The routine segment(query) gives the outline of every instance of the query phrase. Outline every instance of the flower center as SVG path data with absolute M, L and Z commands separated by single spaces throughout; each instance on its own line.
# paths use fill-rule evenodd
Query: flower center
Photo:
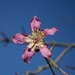
M 43 41 L 44 37 L 43 33 L 42 32 L 38 30 L 34 30 L 34 32 L 32 32 L 32 37 L 34 41 L 34 42 L 38 43 L 36 42 Z
M 34 42 L 37 43 L 39 42 L 38 38 L 34 38 Z
M 32 35 L 30 37 L 29 35 L 28 42 L 30 38 L 31 41 L 28 47 L 32 49 L 31 50 L 39 51 L 39 47 L 42 45 L 44 45 L 44 37 L 45 37 L 43 33 L 43 32 L 40 31 L 36 29 L 32 32 Z

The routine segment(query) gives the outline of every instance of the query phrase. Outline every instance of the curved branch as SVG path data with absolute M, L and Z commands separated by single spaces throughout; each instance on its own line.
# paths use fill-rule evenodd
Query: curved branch
M 71 46 L 68 47 L 64 50 L 60 53 L 62 54 L 58 54 L 60 55 L 53 61 L 56 63 L 58 63 L 62 57 L 64 57 L 65 54 L 69 52 L 69 50 L 73 47 Z M 49 66 L 47 65 L 43 66 L 41 66 L 39 70 L 39 68 L 35 71 L 34 72 L 30 71 L 27 71 L 25 75 L 33 74 L 37 74 L 41 72 L 43 70 L 49 68 Z
M 60 55 L 58 56 L 54 62 L 57 63 L 58 63 L 63 56 L 69 51 L 73 48 L 75 47 L 75 43 L 64 43 L 52 42 L 44 42 L 48 45 L 53 45 L 63 47 L 68 47 L 66 49 L 62 51 Z M 42 66 L 38 67 L 37 71 L 33 72 L 29 71 L 26 72 L 26 75 L 32 74 L 36 74 L 40 73 L 40 71 L 44 70 L 50 67 L 47 65 L 44 66 Z M 12 39 L 11 38 L 9 39 L 6 35 L 6 34 L 0 31 L 0 34 L 5 38 L 0 38 L 0 42 L 13 43 Z
M 75 43 L 59 43 L 55 41 L 56 42 L 46 42 L 46 44 L 51 45 L 55 44 L 53 45 L 57 46 L 60 46 L 65 47 L 70 46 L 75 47 Z
M 68 46 L 75 47 L 75 43 L 61 43 L 54 41 L 56 42 L 51 41 L 53 42 L 44 42 L 48 45 L 53 45 L 54 44 L 56 46 L 67 47 Z M 13 43 L 12 39 L 10 38 L 11 39 L 8 38 L 0 38 L 0 42 L 7 42 Z M 6 40 L 8 39 L 8 41 Z

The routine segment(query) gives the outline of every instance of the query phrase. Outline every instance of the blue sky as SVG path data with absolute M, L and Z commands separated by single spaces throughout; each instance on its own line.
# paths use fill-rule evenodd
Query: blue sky
M 0 30 L 6 33 L 6 35 L 10 38 L 16 33 L 21 32 L 23 32 L 22 31 L 21 27 L 23 26 L 25 30 L 26 33 L 31 34 L 30 23 L 30 22 L 33 17 L 33 16 L 37 15 L 37 17 L 41 20 L 42 24 L 41 25 L 41 29 L 47 28 L 51 28 L 51 27 L 55 26 L 60 30 L 54 36 L 50 36 L 44 39 L 47 41 L 55 41 L 65 43 L 71 43 L 75 42 L 75 33 L 74 35 L 75 29 L 75 1 L 73 0 L 1 0 L 0 3 Z M 21 45 L 9 44 L 5 47 L 2 46 L 6 43 L 0 43 L 0 75 L 14 75 L 14 72 L 18 71 L 19 75 L 24 75 L 24 71 L 25 72 L 28 70 L 34 71 L 36 70 L 38 66 L 43 65 L 47 64 L 46 63 L 45 59 L 42 57 L 40 53 L 36 53 L 36 55 L 31 59 L 31 63 L 29 64 L 24 63 L 21 58 L 22 55 L 25 47 L 27 46 L 25 45 Z M 75 74 L 74 70 L 69 70 L 64 67 L 67 65 L 75 66 L 75 62 L 74 58 L 75 56 L 74 49 L 71 49 L 73 50 L 69 52 L 58 64 L 67 72 L 71 75 L 75 75 Z M 61 51 L 63 51 L 64 48 L 55 47 L 54 51 L 53 52 L 52 58 L 55 59 Z M 52 75 L 51 71 L 48 69 L 43 71 L 39 74 L 37 75 Z M 55 69 L 55 71 L 57 74 L 58 75 L 63 75 L 60 72 Z M 0 37 L 2 37 L 1 34 Z

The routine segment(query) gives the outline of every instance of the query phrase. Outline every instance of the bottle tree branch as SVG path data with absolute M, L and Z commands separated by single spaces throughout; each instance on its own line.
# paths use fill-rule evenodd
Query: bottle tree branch
M 49 67 L 53 74 L 53 75 L 57 75 L 56 74 L 53 69 L 51 64 L 47 58 L 44 59 L 46 60 Z
M 48 45 L 50 45 L 53 47 L 49 50 L 52 52 L 52 50 L 54 47 L 55 45 L 57 48 L 57 46 L 61 47 L 65 47 L 65 48 L 53 62 L 52 58 L 51 60 L 47 60 L 46 58 L 46 60 L 48 64 L 44 66 L 39 66 L 37 70 L 35 71 L 29 71 L 25 72 L 25 75 L 33 74 L 37 74 L 41 72 L 42 70 L 46 70 L 47 68 L 51 68 L 49 69 L 54 70 L 52 69 L 52 65 L 53 65 L 61 72 L 66 75 L 69 75 L 60 68 L 59 67 L 57 64 L 68 52 L 72 50 L 72 48 L 75 48 L 75 43 L 60 43 L 55 41 L 53 42 L 44 42 Z M 7 36 L 4 32 L 0 31 L 0 35 L 1 34 L 3 38 L 0 38 L 0 42 L 13 43 L 12 39 L 7 37 Z M 15 75 L 20 75 L 17 73 L 15 73 Z M 54 64 L 49 64 L 52 62 Z M 54 71 L 51 72 L 54 73 Z M 54 46 L 52 46 L 53 44 Z M 68 66 L 68 68 L 69 68 L 69 67 Z M 72 68 L 72 67 L 71 66 L 71 68 Z

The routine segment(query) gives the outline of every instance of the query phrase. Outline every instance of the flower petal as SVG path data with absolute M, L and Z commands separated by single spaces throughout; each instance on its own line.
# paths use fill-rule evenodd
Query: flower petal
M 24 54 L 22 56 L 23 61 L 27 63 L 27 64 L 30 63 L 30 59 L 34 56 L 35 52 L 36 51 L 33 51 L 29 48 L 28 47 L 24 50 Z
M 38 16 L 34 16 L 34 17 L 31 21 L 31 27 L 32 31 L 35 29 L 39 29 L 40 27 L 41 22 L 40 21 L 37 17 Z
M 45 57 L 49 59 L 50 57 L 51 59 L 52 54 L 49 50 L 46 45 L 44 45 L 40 47 L 40 53 Z
M 54 35 L 55 32 L 59 30 L 55 27 L 50 28 L 52 29 L 44 29 L 43 33 L 44 33 L 45 36 L 50 35 Z
M 12 37 L 13 42 L 16 44 L 21 44 L 25 43 L 25 37 L 28 36 L 22 33 L 18 33 L 16 34 Z

